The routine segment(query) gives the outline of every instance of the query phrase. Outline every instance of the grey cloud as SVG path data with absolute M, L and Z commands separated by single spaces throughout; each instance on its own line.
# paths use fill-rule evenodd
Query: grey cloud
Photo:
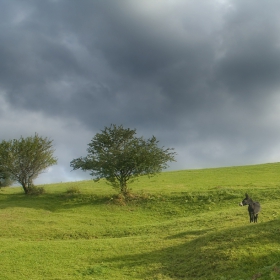
M 263 96 L 263 92 L 279 86 L 277 76 L 279 76 L 280 64 L 279 56 L 280 52 L 279 45 L 279 35 L 280 22 L 276 12 L 280 4 L 274 1 L 268 2 L 260 1 L 257 3 L 250 1 L 241 2 L 236 0 L 236 7 L 227 14 L 228 20 L 224 26 L 222 37 L 222 42 L 220 51 L 224 54 L 217 64 L 218 74 L 217 79 L 226 85 L 228 89 L 233 91 L 233 94 L 240 94 L 251 95 L 252 97 Z

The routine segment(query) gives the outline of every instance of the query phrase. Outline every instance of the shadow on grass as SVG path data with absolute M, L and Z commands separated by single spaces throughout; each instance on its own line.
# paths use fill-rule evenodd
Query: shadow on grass
M 23 193 L 12 193 L 6 194 L 0 192 L 0 209 L 3 209 L 13 207 L 19 207 L 30 208 L 39 210 L 39 209 L 51 211 L 58 211 L 61 209 L 68 209 L 77 207 L 81 207 L 85 205 L 103 205 L 110 201 L 110 196 L 106 195 L 106 196 L 90 194 L 74 194 L 60 193 L 48 194 L 48 193 L 36 196 L 37 195 L 27 195 Z
M 238 279 L 280 279 L 280 220 L 275 220 L 259 224 L 249 224 L 239 227 L 217 231 L 203 232 L 185 231 L 171 238 L 182 238 L 182 244 L 160 250 L 153 251 L 146 253 L 133 255 L 129 254 L 117 257 L 99 260 L 101 262 L 107 262 L 111 264 L 115 262 L 122 265 L 125 270 L 133 270 L 134 267 L 147 265 L 147 272 L 142 277 L 142 279 L 173 279 Z M 191 241 L 186 242 L 185 237 L 196 233 L 200 235 Z M 154 266 L 161 266 L 157 269 L 153 269 Z
M 213 229 L 211 228 L 207 229 L 201 230 L 192 230 L 184 232 L 179 233 L 174 235 L 168 236 L 167 239 L 174 239 L 183 238 L 187 236 L 198 236 L 203 235 L 211 231 L 213 231 Z

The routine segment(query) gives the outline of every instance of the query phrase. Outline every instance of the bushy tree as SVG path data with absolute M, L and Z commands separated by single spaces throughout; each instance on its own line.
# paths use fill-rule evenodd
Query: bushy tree
M 10 179 L 19 183 L 23 188 L 25 193 L 28 194 L 29 190 L 33 185 L 33 180 L 46 169 L 51 166 L 57 163 L 57 159 L 53 155 L 54 151 L 52 143 L 53 141 L 46 138 L 41 137 L 37 135 L 26 138 L 20 137 L 20 139 L 15 139 L 7 141 L 3 140 L 0 144 L 0 169 L 4 174 L 8 174 Z
M 97 180 L 104 178 L 114 187 L 120 188 L 121 193 L 125 194 L 128 192 L 127 183 L 130 180 L 142 175 L 153 175 L 159 172 L 168 166 L 166 162 L 175 161 L 175 153 L 172 148 L 157 147 L 159 142 L 154 136 L 146 140 L 141 137 L 136 137 L 136 129 L 126 129 L 122 126 L 111 125 L 95 135 L 88 145 L 88 156 L 78 158 L 71 161 L 70 166 L 75 170 L 80 169 L 86 171 L 90 171 L 92 176 Z

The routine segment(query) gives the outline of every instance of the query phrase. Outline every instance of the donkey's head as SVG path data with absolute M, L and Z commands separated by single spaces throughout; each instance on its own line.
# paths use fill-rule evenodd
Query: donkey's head
M 242 201 L 241 201 L 239 205 L 242 206 L 249 205 L 252 201 L 252 200 L 248 195 L 246 192 L 245 197 Z

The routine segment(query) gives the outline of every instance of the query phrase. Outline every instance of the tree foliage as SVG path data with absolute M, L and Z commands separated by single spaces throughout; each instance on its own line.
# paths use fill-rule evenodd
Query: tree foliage
M 127 182 L 141 175 L 153 175 L 159 172 L 163 169 L 167 168 L 167 162 L 171 161 L 175 161 L 175 153 L 172 148 L 159 148 L 158 145 L 159 142 L 154 135 L 149 139 L 146 140 L 141 137 L 136 137 L 136 130 L 126 129 L 122 126 L 111 125 L 95 135 L 88 145 L 88 156 L 78 158 L 71 161 L 70 166 L 75 170 L 80 169 L 86 171 L 90 171 L 92 176 L 97 180 L 104 178 L 114 187 L 119 188 L 123 194 L 127 193 Z
M 13 180 L 11 179 L 9 174 L 0 170 L 0 188 L 3 187 L 7 187 L 13 184 Z
M 33 185 L 33 180 L 47 168 L 57 163 L 57 159 L 53 156 L 54 150 L 52 147 L 52 141 L 47 138 L 43 138 L 36 134 L 34 136 L 6 141 L 5 140 L 0 143 L 0 169 L 4 174 L 8 174 L 9 178 L 16 182 L 20 183 L 23 188 L 25 193 L 28 194 L 29 190 Z

